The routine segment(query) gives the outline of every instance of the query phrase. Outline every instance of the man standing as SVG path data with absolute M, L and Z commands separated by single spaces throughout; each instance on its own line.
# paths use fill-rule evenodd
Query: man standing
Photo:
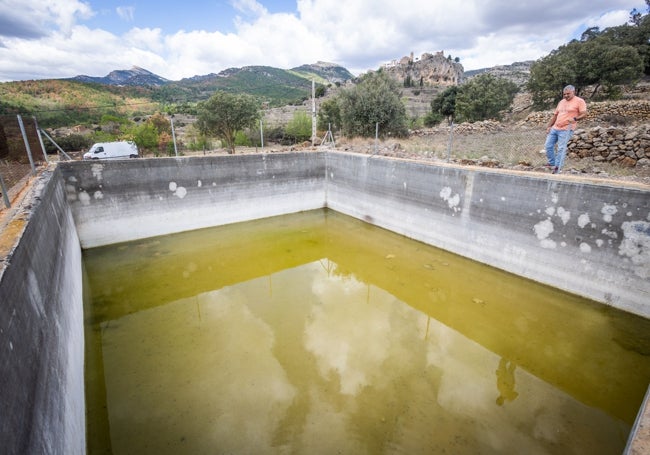
M 583 119 L 587 114 L 586 102 L 582 98 L 575 96 L 575 87 L 571 85 L 567 85 L 563 90 L 563 98 L 558 104 L 552 117 L 547 126 L 547 136 L 545 144 L 546 154 L 548 162 L 547 166 L 551 168 L 554 174 L 560 172 L 565 160 L 567 149 L 567 143 L 572 136 L 578 120 Z M 554 149 L 557 144 L 557 153 Z

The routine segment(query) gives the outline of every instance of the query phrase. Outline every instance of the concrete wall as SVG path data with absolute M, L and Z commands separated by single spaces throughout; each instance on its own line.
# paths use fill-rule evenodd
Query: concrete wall
M 39 183 L 29 222 L 0 279 L 0 445 L 3 453 L 83 453 L 85 444 L 84 424 L 82 279 L 80 246 L 89 247 L 317 208 L 324 206 L 479 261 L 650 318 L 650 191 L 567 180 L 565 176 L 538 176 L 433 165 L 352 154 L 308 153 L 61 163 L 53 175 L 45 175 Z
M 21 241 L 10 254 L 0 280 L 0 451 L 4 454 L 85 454 L 84 343 L 81 274 L 81 251 L 71 213 L 67 203 L 58 169 L 51 178 L 49 173 L 38 181 L 33 198 L 30 219 L 23 232 Z
M 61 168 L 69 201 L 72 207 L 81 243 L 84 248 L 224 224 L 324 207 L 325 201 L 325 163 L 323 153 L 306 154 L 286 154 L 242 155 L 211 157 L 149 159 L 62 163 Z
M 424 242 L 543 283 L 650 318 L 650 191 L 569 180 L 563 176 L 546 176 L 436 165 L 357 154 L 305 153 L 62 163 L 60 167 L 82 246 L 90 247 L 182 231 L 318 208 L 324 206 Z
M 424 242 L 543 283 L 650 318 L 650 191 L 570 181 L 558 176 L 538 176 L 432 165 L 360 155 L 329 153 L 327 157 L 328 167 L 327 205 L 333 209 Z

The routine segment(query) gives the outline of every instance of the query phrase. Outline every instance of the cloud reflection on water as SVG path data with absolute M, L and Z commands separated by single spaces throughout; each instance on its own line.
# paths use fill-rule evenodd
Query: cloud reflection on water
M 446 450 L 456 453 L 501 452 L 549 453 L 561 446 L 564 452 L 610 453 L 622 426 L 598 410 L 591 409 L 519 368 L 508 370 L 507 390 L 517 391 L 499 406 L 496 401 L 504 392 L 499 387 L 501 358 L 456 331 L 401 302 L 387 292 L 316 262 L 136 313 L 102 324 L 102 340 L 113 453 L 340 453 L 419 453 Z

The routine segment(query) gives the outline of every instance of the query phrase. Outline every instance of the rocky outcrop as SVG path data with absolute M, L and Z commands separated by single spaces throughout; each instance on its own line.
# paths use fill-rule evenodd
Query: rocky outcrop
M 462 65 L 449 57 L 445 57 L 443 51 L 440 51 L 435 54 L 425 53 L 418 58 L 411 55 L 385 64 L 383 68 L 392 78 L 398 81 L 401 85 L 417 87 L 440 86 L 450 86 L 459 84 L 462 80 L 464 72 Z
M 524 87 L 528 81 L 530 76 L 530 69 L 534 61 L 524 61 L 522 62 L 518 62 L 508 65 L 502 65 L 476 70 L 467 71 L 464 75 L 465 80 L 468 80 L 480 74 L 487 73 L 513 82 L 520 88 Z

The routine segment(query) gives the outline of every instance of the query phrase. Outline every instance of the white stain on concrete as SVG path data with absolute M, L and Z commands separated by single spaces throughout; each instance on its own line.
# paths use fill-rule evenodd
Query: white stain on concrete
M 605 228 L 600 232 L 604 235 L 610 238 L 611 239 L 617 239 L 618 237 L 618 235 L 616 231 L 609 230 Z
M 104 196 L 103 195 L 102 191 L 97 190 L 93 195 L 93 196 L 95 200 L 103 199 Z
M 619 254 L 630 259 L 634 267 L 635 274 L 644 279 L 650 278 L 650 222 L 640 220 L 625 222 L 621 225 L 623 232 L 623 239 L 619 247 Z
M 557 209 L 557 215 L 559 216 L 565 226 L 569 221 L 571 216 L 569 211 L 565 210 L 562 206 Z
M 91 171 L 95 179 L 101 181 L 103 178 L 103 171 L 104 165 L 99 163 L 97 163 L 91 165 Z
M 173 192 L 175 196 L 176 196 L 181 199 L 182 199 L 187 195 L 187 191 L 186 188 L 177 185 L 176 182 L 170 182 L 169 185 L 169 190 Z
M 200 187 L 198 188 L 202 187 L 202 181 L 200 180 L 198 180 L 197 185 L 197 187 Z
M 549 249 L 553 249 L 557 248 L 557 246 L 556 242 L 550 239 L 545 239 L 540 241 L 540 245 L 542 248 Z
M 81 203 L 86 206 L 90 204 L 91 197 L 90 196 L 86 191 L 80 191 L 78 195 L 78 198 Z
M 604 245 L 604 241 L 601 239 L 597 239 L 596 242 L 596 244 L 599 248 L 603 246 Z
M 613 215 L 617 213 L 617 209 L 616 206 L 612 205 L 604 204 L 602 209 L 601 210 L 602 215 L 603 213 L 603 218 L 605 222 L 611 222 L 612 220 Z
M 455 212 L 459 211 L 461 207 L 458 207 L 460 203 L 460 196 L 458 193 L 452 196 L 452 189 L 449 187 L 444 187 L 440 192 L 440 197 L 447 202 L 448 206 Z
M 548 207 L 545 209 L 545 213 L 550 216 L 553 216 L 555 213 L 555 208 L 553 207 Z
M 578 220 L 578 225 L 580 228 L 584 228 L 586 226 L 590 223 L 590 218 L 588 213 L 584 213 L 584 214 L 579 215 Z
M 540 245 L 544 248 L 553 249 L 557 247 L 556 242 L 548 238 L 550 234 L 554 231 L 554 225 L 550 219 L 546 219 L 536 224 L 533 228 L 535 233 L 537 237 L 540 241 Z
M 536 235 L 539 240 L 542 240 L 548 237 L 554 230 L 553 224 L 549 218 L 545 220 L 541 221 L 534 226 L 534 230 Z
M 559 200 L 559 196 L 558 193 L 552 193 L 551 198 L 552 202 L 555 204 L 557 204 Z
M 591 246 L 588 244 L 584 242 L 582 243 L 581 243 L 579 247 L 581 252 L 584 253 L 590 253 L 591 251 Z

